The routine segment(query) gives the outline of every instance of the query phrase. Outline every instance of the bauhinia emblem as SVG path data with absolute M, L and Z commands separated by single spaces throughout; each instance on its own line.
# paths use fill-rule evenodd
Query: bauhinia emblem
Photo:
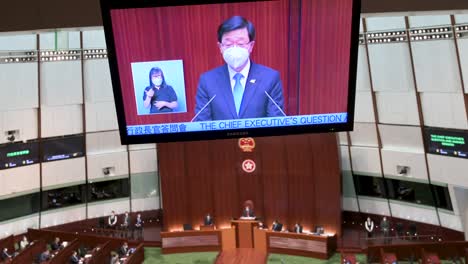
M 248 173 L 252 173 L 256 169 L 256 165 L 254 161 L 250 159 L 247 159 L 243 161 L 242 166 L 243 170 Z

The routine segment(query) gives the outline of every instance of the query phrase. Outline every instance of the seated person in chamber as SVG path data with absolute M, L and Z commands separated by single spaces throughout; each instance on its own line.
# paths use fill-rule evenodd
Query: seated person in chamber
M 91 191 L 93 198 L 97 200 L 101 199 L 110 198 L 112 197 L 112 195 L 107 193 L 103 190 L 101 191 L 96 188 L 93 186 L 91 189 Z
M 24 250 L 29 244 L 29 242 L 26 236 L 23 236 L 22 240 L 20 241 L 19 246 L 20 250 Z
M 112 264 L 119 264 L 121 263 L 119 257 L 119 255 L 117 253 L 113 252 L 111 254 L 111 258 L 109 263 Z
M 116 214 L 115 215 L 115 211 L 112 211 L 110 216 L 108 218 L 108 224 L 110 228 L 115 228 L 117 223 L 118 218 Z
M 282 227 L 283 225 L 276 220 L 274 220 L 272 224 L 272 231 L 282 231 Z
M 258 224 L 258 228 L 261 229 L 267 229 L 267 227 L 263 222 L 259 222 Z
M 72 264 L 76 264 L 81 263 L 79 262 L 83 260 L 79 257 L 77 252 L 75 251 L 73 251 L 72 256 L 71 255 L 69 263 Z
M 302 233 L 302 229 L 303 229 L 302 225 L 301 225 L 298 223 L 297 222 L 294 226 L 294 228 L 293 232 L 296 233 Z
M 204 221 L 204 225 L 209 226 L 209 225 L 213 225 L 213 220 L 212 216 L 208 213 L 205 217 Z
M 4 248 L 2 251 L 1 258 L 0 260 L 3 261 L 7 261 L 12 259 L 13 257 L 14 256 L 8 253 L 8 248 Z
M 120 248 L 118 253 L 120 257 L 124 257 L 129 256 L 130 252 L 128 247 L 128 243 L 126 242 L 124 242 L 122 246 Z
M 47 261 L 51 259 L 51 255 L 49 250 L 48 249 L 46 250 L 39 255 L 39 263 L 41 263 Z
M 323 226 L 316 226 L 315 229 L 315 234 L 318 235 L 322 235 L 324 234 L 324 230 Z
M 52 245 L 50 245 L 52 250 L 55 251 L 61 249 L 62 245 L 61 240 L 60 242 L 60 238 L 56 237 L 54 241 L 50 244 Z
M 202 74 L 199 80 L 196 97 L 195 117 L 193 121 L 222 120 L 245 118 L 253 118 L 285 116 L 284 107 L 283 89 L 279 72 L 270 68 L 253 62 L 249 58 L 255 43 L 255 28 L 251 22 L 240 16 L 233 16 L 225 21 L 218 27 L 217 36 L 219 50 L 226 64 L 218 67 Z
M 162 69 L 155 67 L 150 70 L 149 77 L 149 86 L 144 89 L 143 99 L 144 107 L 150 109 L 149 114 L 158 113 L 172 112 L 174 108 L 178 108 L 177 96 L 174 90 L 171 86 L 166 83 Z
M 71 204 L 81 203 L 81 199 L 78 195 L 73 192 L 69 194 L 66 198 L 67 201 Z

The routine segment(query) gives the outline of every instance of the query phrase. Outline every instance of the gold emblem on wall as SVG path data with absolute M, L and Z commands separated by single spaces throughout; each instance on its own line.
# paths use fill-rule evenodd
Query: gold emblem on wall
M 247 138 L 240 138 L 238 141 L 238 145 L 240 149 L 244 152 L 252 152 L 255 147 L 255 141 L 253 138 L 249 137 Z

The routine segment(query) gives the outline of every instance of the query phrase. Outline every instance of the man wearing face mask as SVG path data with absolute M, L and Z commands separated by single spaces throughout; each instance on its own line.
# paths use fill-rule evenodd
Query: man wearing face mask
M 144 107 L 150 109 L 150 114 L 155 113 L 159 113 L 172 112 L 178 105 L 177 100 L 177 96 L 173 88 L 165 82 L 164 74 L 160 68 L 155 67 L 150 70 L 149 77 L 149 86 L 145 88 L 143 95 L 143 99 Z
M 224 120 L 243 118 L 253 118 L 285 116 L 283 90 L 279 72 L 270 68 L 253 62 L 249 58 L 255 43 L 255 28 L 251 22 L 240 16 L 234 16 L 223 22 L 218 29 L 218 46 L 226 64 L 206 72 L 201 75 L 197 89 L 195 115 L 193 121 Z

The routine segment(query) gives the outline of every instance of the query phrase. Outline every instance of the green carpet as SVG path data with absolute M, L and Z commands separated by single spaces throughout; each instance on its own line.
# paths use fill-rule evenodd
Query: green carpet
M 187 253 L 171 254 L 161 255 L 161 248 L 147 247 L 145 250 L 145 259 L 144 264 L 195 264 L 213 264 L 218 253 L 214 252 Z M 267 264 L 341 264 L 341 257 L 339 253 L 335 253 L 329 260 L 323 260 L 311 258 L 278 254 L 270 254 L 268 257 Z M 356 254 L 357 261 L 362 264 L 368 263 L 365 254 Z M 454 262 L 442 260 L 442 264 L 451 264 Z M 409 264 L 409 262 L 399 261 L 398 264 Z
M 187 253 L 171 254 L 161 255 L 161 248 L 146 247 L 145 250 L 145 260 L 144 264 L 151 264 L 155 263 L 166 264 L 213 264 L 218 253 L 214 252 Z M 328 260 L 323 260 L 303 257 L 278 254 L 269 254 L 267 264 L 340 264 L 340 254 L 336 253 Z M 366 256 L 363 254 L 357 254 L 356 256 L 359 263 L 366 263 Z
M 213 264 L 217 256 L 218 252 L 211 252 L 189 253 L 185 253 L 171 254 L 161 255 L 161 248 L 147 247 L 145 249 L 145 259 L 144 264 L 188 264 Z
M 331 257 L 331 258 L 327 260 L 323 260 L 311 258 L 296 256 L 285 255 L 279 254 L 270 254 L 268 257 L 267 264 L 337 264 L 341 263 L 341 256 L 338 252 Z M 363 254 L 356 254 L 356 258 L 359 263 L 366 263 L 366 256 Z

